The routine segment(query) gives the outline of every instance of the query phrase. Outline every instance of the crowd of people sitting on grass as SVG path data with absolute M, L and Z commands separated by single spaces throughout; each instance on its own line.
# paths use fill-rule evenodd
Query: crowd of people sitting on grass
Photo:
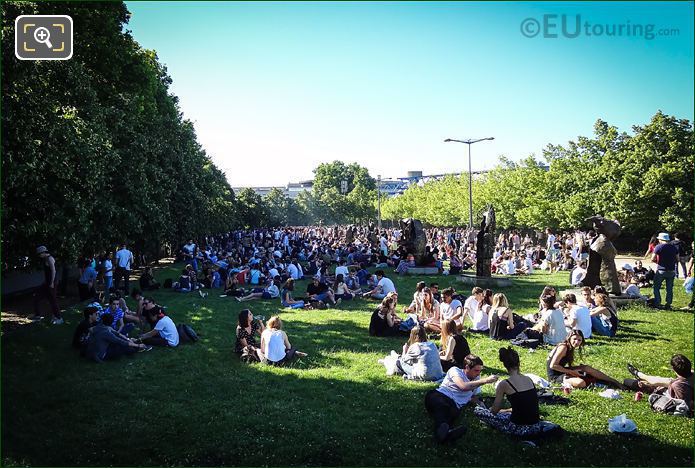
M 201 247 L 191 239 L 182 246 L 177 258 L 184 266 L 178 279 L 159 284 L 148 267 L 138 281 L 143 290 L 167 289 L 206 297 L 212 290 L 240 302 L 261 300 L 278 301 L 280 307 L 299 309 L 326 309 L 357 299 L 379 301 L 370 318 L 369 335 L 380 337 L 404 337 L 402 349 L 381 360 L 389 374 L 415 380 L 440 382 L 439 387 L 426 393 L 425 405 L 435 422 L 434 433 L 438 442 L 453 441 L 465 433 L 463 426 L 453 426 L 461 408 L 470 402 L 476 403 L 475 413 L 481 421 L 505 433 L 527 436 L 557 428 L 539 420 L 537 384 L 573 389 L 600 385 L 643 392 L 677 401 L 682 414 L 693 414 L 693 375 L 689 359 L 675 354 L 671 362 L 676 379 L 645 375 L 630 363 L 627 368 L 634 378 L 619 380 L 583 362 L 582 349 L 594 334 L 613 339 L 621 328 L 617 307 L 603 287 L 582 287 L 580 296 L 568 292 L 560 298 L 554 287 L 547 286 L 539 296 L 536 313 L 518 315 L 504 293 L 476 287 L 464 295 L 449 287 L 440 291 L 437 282 L 418 282 L 409 304 L 399 311 L 397 287 L 386 272 L 404 273 L 412 263 L 412 254 L 401 248 L 399 229 L 383 229 L 374 240 L 373 231 L 357 228 L 348 243 L 342 228 L 305 227 L 270 230 L 238 231 L 207 239 Z M 123 244 L 113 260 L 110 254 L 98 265 L 94 259 L 84 259 L 79 282 L 81 299 L 94 299 L 84 310 L 84 319 L 75 332 L 73 343 L 84 355 L 98 362 L 152 349 L 152 346 L 176 347 L 188 332 L 175 324 L 162 307 L 136 289 L 132 294 L 137 306 L 131 311 L 123 297 L 129 289 L 128 279 L 132 255 Z M 586 273 L 587 247 L 595 234 L 578 231 L 555 235 L 548 229 L 543 243 L 535 236 L 514 231 L 499 236 L 492 264 L 495 272 L 508 275 L 531 274 L 537 269 L 568 271 L 568 284 L 578 284 Z M 307 355 L 293 347 L 278 315 L 266 320 L 244 308 L 238 315 L 234 348 L 244 361 L 283 365 Z M 481 377 L 484 362 L 471 351 L 467 337 L 472 332 L 525 347 L 548 346 L 546 379 L 534 380 L 521 373 L 519 355 L 512 347 L 502 346 L 498 355 L 510 377 L 496 386 L 494 403 L 485 406 L 477 397 L 481 386 L 498 381 L 497 376 Z M 475 265 L 475 231 L 462 229 L 426 230 L 428 255 L 439 270 L 455 273 Z M 621 267 L 620 276 L 626 296 L 639 297 L 641 288 L 653 282 L 656 274 L 638 261 Z M 304 292 L 295 291 L 298 280 L 309 279 Z M 104 291 L 100 297 L 96 286 L 103 281 Z M 504 399 L 512 406 L 503 410 Z M 102 307 L 99 298 L 108 300 Z M 130 338 L 137 327 L 139 334 Z

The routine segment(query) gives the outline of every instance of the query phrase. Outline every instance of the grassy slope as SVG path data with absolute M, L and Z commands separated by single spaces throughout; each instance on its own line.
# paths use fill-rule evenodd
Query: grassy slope
M 465 439 L 451 447 L 439 447 L 431 441 L 431 422 L 423 407 L 423 394 L 435 385 L 387 377 L 377 359 L 402 346 L 401 339 L 370 338 L 366 332 L 373 303 L 356 301 L 340 310 L 304 311 L 279 310 L 277 302 L 248 302 L 254 313 L 269 316 L 280 311 L 293 345 L 311 355 L 290 369 L 241 364 L 233 352 L 235 322 L 242 305 L 213 293 L 206 299 L 162 290 L 153 297 L 167 306 L 175 321 L 191 323 L 201 335 L 201 342 L 174 350 L 157 350 L 100 366 L 78 359 L 68 344 L 80 314 L 76 311 L 66 314 L 68 325 L 60 327 L 32 323 L 2 336 L 2 459 L 4 464 L 39 465 L 463 465 L 681 465 L 693 465 L 693 420 L 653 414 L 646 401 L 634 402 L 630 392 L 617 401 L 602 399 L 596 391 L 573 391 L 570 407 L 542 406 L 544 418 L 561 424 L 569 433 L 562 441 L 530 450 L 480 424 L 468 410 L 461 417 L 471 427 Z M 674 351 L 693 356 L 693 315 L 685 312 L 658 312 L 636 307 L 621 311 L 622 328 L 616 340 L 592 339 L 584 361 L 618 378 L 629 377 L 624 364 L 630 361 L 649 373 L 670 375 L 668 360 Z M 515 279 L 515 286 L 505 290 L 514 309 L 522 314 L 533 310 L 543 284 L 566 285 L 566 274 L 537 273 L 531 278 Z M 480 336 L 469 336 L 470 346 L 487 364 L 486 372 L 504 373 L 496 355 L 501 344 Z M 624 413 L 636 421 L 640 436 L 615 436 L 607 431 L 607 418 Z M 545 376 L 546 348 L 533 353 L 521 349 L 523 370 Z M 395 279 L 404 306 L 420 278 Z M 677 281 L 675 307 L 684 306 L 688 299 Z M 455 282 L 454 278 L 436 277 L 442 288 Z M 175 275 L 174 268 L 161 272 L 162 277 Z M 489 396 L 493 387 L 483 388 Z

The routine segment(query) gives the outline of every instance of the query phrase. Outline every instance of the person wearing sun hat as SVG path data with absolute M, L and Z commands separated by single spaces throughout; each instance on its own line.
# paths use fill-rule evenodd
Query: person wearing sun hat
M 48 300 L 50 304 L 53 317 L 52 324 L 63 324 L 64 322 L 61 316 L 56 294 L 57 280 L 55 260 L 48 250 L 46 246 L 42 245 L 37 247 L 36 253 L 42 261 L 44 273 L 44 283 L 38 288 L 34 294 L 34 310 L 35 314 L 32 320 L 37 321 L 43 319 L 39 307 L 41 299 L 45 296 Z
M 659 243 L 654 249 L 651 259 L 658 266 L 654 277 L 653 286 L 654 300 L 653 305 L 658 308 L 661 308 L 661 295 L 660 291 L 662 283 L 665 281 L 666 285 L 666 293 L 664 309 L 669 310 L 673 299 L 673 291 L 674 279 L 676 275 L 676 265 L 678 261 L 678 251 L 676 247 L 670 243 L 670 237 L 668 233 L 663 232 L 658 234 L 657 239 Z

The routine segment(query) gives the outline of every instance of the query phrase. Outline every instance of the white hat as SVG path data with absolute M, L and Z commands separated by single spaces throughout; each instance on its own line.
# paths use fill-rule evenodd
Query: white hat
M 610 419 L 609 420 L 608 428 L 610 432 L 627 433 L 637 432 L 637 427 L 634 421 L 630 419 L 626 418 L 625 413 Z
M 36 254 L 40 254 L 48 252 L 48 248 L 42 245 L 40 246 L 38 246 L 36 250 Z
M 668 233 L 663 232 L 658 234 L 657 239 L 662 241 L 666 241 L 666 242 L 670 241 L 670 237 Z
M 627 263 L 623 265 L 621 269 L 624 270 L 630 271 L 634 271 L 634 270 L 633 266 Z

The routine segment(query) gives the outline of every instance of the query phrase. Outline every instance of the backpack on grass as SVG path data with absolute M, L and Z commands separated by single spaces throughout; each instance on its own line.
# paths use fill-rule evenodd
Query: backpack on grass
M 194 343 L 199 340 L 199 336 L 190 325 L 186 324 L 180 324 L 176 327 L 179 335 L 180 343 Z

